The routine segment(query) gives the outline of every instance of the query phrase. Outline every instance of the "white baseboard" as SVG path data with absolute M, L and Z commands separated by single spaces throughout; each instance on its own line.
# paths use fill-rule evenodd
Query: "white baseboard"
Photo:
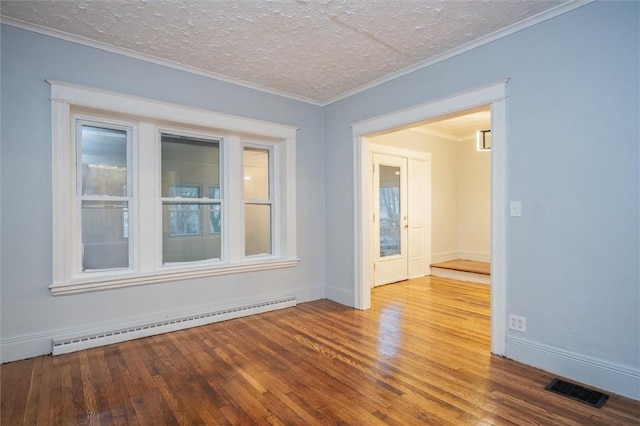
M 431 260 L 431 264 L 445 262 L 458 259 L 459 254 L 458 251 L 448 251 L 444 252 L 432 253 Z
M 88 326 L 76 327 L 23 335 L 0 340 L 0 362 L 5 363 L 53 353 L 59 354 L 87 348 L 105 345 L 124 341 L 188 328 L 279 309 L 296 305 L 297 299 L 295 293 L 265 296 L 261 299 L 243 299 L 216 305 L 203 305 L 172 311 L 159 312 L 154 314 L 92 324 Z
M 491 263 L 491 253 L 481 252 L 463 251 L 459 251 L 458 254 L 459 255 L 458 259 L 474 261 L 480 262 Z
M 466 251 L 460 250 L 458 251 L 450 251 L 435 253 L 433 253 L 431 259 L 431 263 L 440 263 L 455 260 L 466 260 L 489 263 L 491 262 L 491 253 L 482 252 Z
M 561 349 L 513 336 L 506 336 L 506 356 L 516 361 L 539 368 L 572 380 L 636 400 L 640 400 L 640 369 L 634 368 L 613 363 L 600 359 Z
M 331 285 L 327 284 L 326 289 L 326 298 L 330 300 L 341 304 L 346 306 L 353 307 L 354 305 L 354 294 L 341 288 Z

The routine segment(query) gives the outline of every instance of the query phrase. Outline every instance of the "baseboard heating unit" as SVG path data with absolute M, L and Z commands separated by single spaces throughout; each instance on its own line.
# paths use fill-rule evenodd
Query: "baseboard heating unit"
M 57 355 L 73 352 L 81 350 L 165 333 L 227 320 L 280 309 L 296 306 L 296 298 L 292 296 L 225 309 L 209 312 L 205 312 L 192 315 L 179 315 L 159 321 L 127 327 L 118 328 L 110 331 L 104 331 L 76 336 L 54 339 L 52 354 Z

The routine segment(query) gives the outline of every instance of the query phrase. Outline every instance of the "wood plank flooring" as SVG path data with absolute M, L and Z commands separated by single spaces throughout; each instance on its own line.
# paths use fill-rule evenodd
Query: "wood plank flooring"
M 491 265 L 490 263 L 458 259 L 456 260 L 432 264 L 431 267 L 433 267 L 458 271 L 467 272 L 485 275 L 490 275 Z
M 1 365 L 1 425 L 270 425 L 414 425 L 640 425 L 640 403 L 613 394 L 601 410 L 543 391 L 553 375 L 489 354 L 489 286 L 428 277 L 376 288 L 373 292 L 373 309 L 360 312 L 326 300 L 301 304 L 296 307 L 55 357 L 47 356 Z

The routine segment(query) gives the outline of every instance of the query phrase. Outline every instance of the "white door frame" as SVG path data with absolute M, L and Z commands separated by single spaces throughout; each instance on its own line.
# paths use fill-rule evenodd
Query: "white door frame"
M 491 286 L 491 352 L 498 355 L 505 355 L 506 325 L 506 223 L 507 213 L 506 190 L 506 147 L 505 130 L 506 124 L 505 111 L 506 87 L 507 79 L 478 87 L 427 103 L 352 124 L 354 147 L 354 307 L 362 310 L 371 308 L 371 284 L 373 259 L 371 254 L 372 224 L 369 219 L 373 215 L 371 200 L 372 191 L 369 166 L 371 155 L 369 143 L 365 136 L 410 125 L 422 121 L 488 104 L 491 106 L 491 125 L 492 141 L 491 160 L 492 164 L 491 177 L 491 255 L 492 263 Z

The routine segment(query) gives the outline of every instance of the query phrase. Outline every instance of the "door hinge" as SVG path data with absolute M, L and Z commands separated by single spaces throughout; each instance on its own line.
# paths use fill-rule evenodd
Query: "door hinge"
M 373 271 L 377 270 L 376 269 L 376 265 L 374 262 L 373 267 Z
M 375 164 L 372 164 L 372 173 L 375 173 Z

